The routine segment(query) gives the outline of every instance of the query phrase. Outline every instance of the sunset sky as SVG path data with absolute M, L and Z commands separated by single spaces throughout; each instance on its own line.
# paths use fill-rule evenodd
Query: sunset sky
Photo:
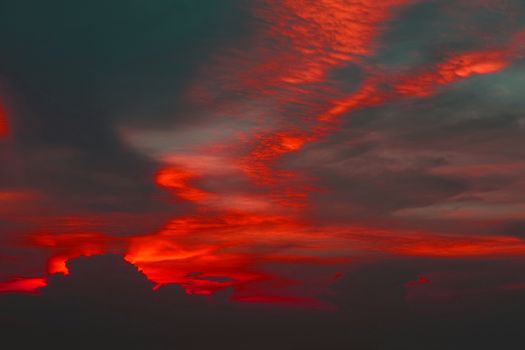
M 192 300 L 206 300 L 212 310 L 219 299 L 235 308 L 247 306 L 286 313 L 313 312 L 322 315 L 353 311 L 341 294 L 365 300 L 370 293 L 388 301 L 389 293 L 398 293 L 403 305 L 431 317 L 446 310 L 455 316 L 482 312 L 490 324 L 493 315 L 479 305 L 489 305 L 495 314 L 524 303 L 525 291 L 525 2 L 519 0 L 239 0 L 72 1 L 0 0 L 0 298 L 37 298 L 63 292 L 66 284 L 91 273 L 126 294 L 121 273 L 141 275 L 149 293 L 169 296 L 172 287 L 186 301 L 182 311 L 192 315 Z M 93 286 L 67 290 L 69 297 L 102 287 Z M 35 299 L 49 311 L 56 305 L 45 299 Z M 13 315 L 0 312 L 2 324 L 10 324 Z M 516 305 L 499 305 L 500 300 L 518 300 Z M 380 346 L 355 349 L 391 349 Z

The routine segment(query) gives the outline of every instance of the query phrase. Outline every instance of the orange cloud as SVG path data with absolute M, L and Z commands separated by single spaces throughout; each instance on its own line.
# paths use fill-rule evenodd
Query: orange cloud
M 47 282 L 45 278 L 38 277 L 36 278 L 26 278 L 18 277 L 11 280 L 3 282 L 0 282 L 0 293 L 5 292 L 20 292 L 33 293 L 37 291 L 38 289 L 43 287 L 47 285 Z
M 48 250 L 50 254 L 48 261 L 48 274 L 61 273 L 68 274 L 68 270 L 66 266 L 66 261 L 72 258 L 83 256 L 87 256 L 106 253 L 112 251 L 111 241 L 115 241 L 101 233 L 65 233 L 61 234 L 37 233 L 29 236 L 27 243 L 32 246 L 42 248 Z
M 395 90 L 402 95 L 424 97 L 433 94 L 437 87 L 453 83 L 472 76 L 495 73 L 504 69 L 510 64 L 510 52 L 507 50 L 486 50 L 484 51 L 463 53 L 451 56 L 442 63 L 438 64 L 435 69 L 413 76 L 409 76 L 404 78 L 395 86 Z
M 155 176 L 155 182 L 160 186 L 172 190 L 178 198 L 185 200 L 198 202 L 208 197 L 209 193 L 196 188 L 190 185 L 190 181 L 197 176 L 190 171 L 171 167 L 160 169 Z

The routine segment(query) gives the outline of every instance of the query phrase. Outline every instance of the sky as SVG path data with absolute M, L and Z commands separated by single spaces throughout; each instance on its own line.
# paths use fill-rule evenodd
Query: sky
M 12 305 L 0 315 L 1 324 L 25 333 L 30 329 L 56 338 L 62 335 L 40 329 L 42 323 L 65 327 L 58 314 L 74 319 L 69 333 L 84 336 L 83 330 L 98 324 L 101 339 L 133 328 L 147 329 L 131 342 L 153 338 L 168 345 L 173 340 L 167 328 L 152 329 L 108 315 L 107 304 L 118 304 L 118 314 L 139 314 L 142 321 L 156 319 L 158 324 L 196 322 L 198 317 L 210 318 L 204 332 L 230 320 L 232 329 L 217 330 L 218 344 L 250 342 L 263 337 L 260 329 L 273 324 L 267 346 L 293 350 L 296 339 L 280 332 L 275 325 L 290 325 L 293 334 L 312 328 L 320 332 L 308 344 L 318 349 L 329 337 L 334 349 L 354 343 L 357 349 L 409 349 L 422 346 L 410 334 L 442 339 L 429 345 L 439 349 L 493 348 L 504 339 L 508 349 L 514 349 L 517 324 L 525 295 L 525 150 L 525 68 L 525 2 L 518 0 L 240 0 L 66 1 L 0 0 L 0 305 Z M 491 329 L 495 336 L 467 345 L 475 327 Z M 234 325 L 245 330 L 245 340 L 232 337 Z M 195 339 L 187 328 L 182 339 Z

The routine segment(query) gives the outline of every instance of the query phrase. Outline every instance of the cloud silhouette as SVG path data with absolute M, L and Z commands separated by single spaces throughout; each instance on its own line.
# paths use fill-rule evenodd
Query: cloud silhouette
M 459 290 L 449 267 L 442 262 L 406 261 L 370 262 L 359 265 L 344 273 L 332 286 L 334 293 L 329 299 L 337 308 L 331 311 L 324 311 L 227 302 L 227 298 L 217 296 L 209 298 L 187 295 L 178 285 L 167 285 L 153 291 L 152 285 L 140 271 L 117 255 L 105 255 L 79 258 L 67 262 L 71 274 L 52 276 L 40 295 L 5 294 L 0 296 L 1 313 L 0 320 L 5 336 L 2 343 L 24 348 L 52 345 L 56 348 L 69 348 L 118 347 L 172 349 L 185 348 L 204 349 L 210 347 L 240 349 L 248 347 L 258 349 L 271 347 L 277 349 L 317 349 L 324 346 L 334 349 L 343 349 L 353 346 L 359 349 L 418 349 L 427 343 L 429 349 L 456 348 L 471 348 L 488 349 L 498 344 L 508 349 L 519 349 L 520 342 L 519 321 L 522 316 L 524 285 L 506 283 L 521 274 L 508 274 L 501 281 L 505 288 L 496 293 L 472 293 L 472 288 L 484 289 L 484 285 L 472 286 L 466 281 Z M 432 289 L 452 287 L 451 291 L 470 290 L 467 312 L 458 312 L 457 308 L 413 304 L 418 294 L 421 302 L 427 298 L 432 304 Z M 450 261 L 462 277 L 490 266 L 487 262 Z M 512 261 L 494 263 L 491 269 L 498 273 L 513 265 Z M 426 279 L 417 277 L 428 268 L 435 270 Z M 465 302 L 460 298 L 448 298 L 447 303 Z M 440 275 L 439 268 L 450 275 Z M 480 328 L 492 331 L 479 333 Z

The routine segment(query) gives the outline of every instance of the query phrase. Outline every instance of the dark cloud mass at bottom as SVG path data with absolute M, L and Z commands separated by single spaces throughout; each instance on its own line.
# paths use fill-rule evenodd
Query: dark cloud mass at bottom
M 503 291 L 497 294 L 469 293 L 469 286 L 455 286 L 456 295 L 450 295 L 444 308 L 439 302 L 419 308 L 410 300 L 425 292 L 425 280 L 416 278 L 421 261 L 387 261 L 365 264 L 343 276 L 331 286 L 335 293 L 330 301 L 339 307 L 329 312 L 304 309 L 283 309 L 258 305 L 246 305 L 229 302 L 226 293 L 218 294 L 210 298 L 188 295 L 178 285 L 165 285 L 153 292 L 151 283 L 134 267 L 115 254 L 74 259 L 69 262 L 70 275 L 53 277 L 39 295 L 0 295 L 0 323 L 3 334 L 3 343 L 18 348 L 92 349 L 96 348 L 167 349 L 203 349 L 211 347 L 222 349 L 350 349 L 492 349 L 496 348 L 519 349 L 523 337 L 520 326 L 525 308 L 523 291 Z M 469 272 L 488 267 L 486 262 L 468 263 L 457 261 L 448 263 L 451 267 Z M 512 265 L 513 261 L 500 261 L 493 264 L 504 270 Z M 443 263 L 435 262 L 438 269 Z
M 520 0 L 126 0 L 78 2 L 64 1 L 0 0 L 0 346 L 9 348 L 166 349 L 499 349 L 522 349 L 525 287 L 525 137 L 525 3 Z

